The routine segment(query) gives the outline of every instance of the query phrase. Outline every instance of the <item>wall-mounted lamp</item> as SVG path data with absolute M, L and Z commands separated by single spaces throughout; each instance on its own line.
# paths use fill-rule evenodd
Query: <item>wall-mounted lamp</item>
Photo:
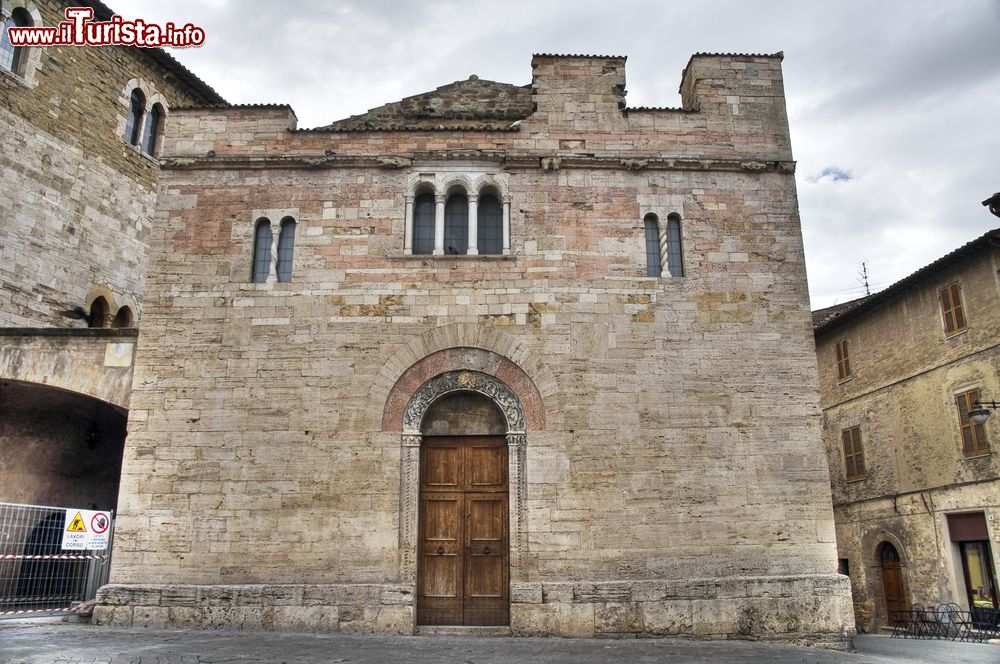
M 982 202 L 982 206 L 987 206 L 990 212 L 996 216 L 1000 217 L 1000 192 L 996 192 L 993 196 Z
M 995 401 L 981 402 L 978 401 L 974 403 L 974 407 L 968 414 L 970 418 L 975 424 L 980 425 L 984 424 L 989 418 L 991 414 L 991 411 L 1000 408 L 1000 404 Z

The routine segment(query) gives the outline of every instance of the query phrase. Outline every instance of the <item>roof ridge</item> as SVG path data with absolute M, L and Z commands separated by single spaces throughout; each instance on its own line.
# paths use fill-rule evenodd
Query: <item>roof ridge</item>
M 896 293 L 910 286 L 926 276 L 943 268 L 974 250 L 990 245 L 1000 248 L 1000 228 L 992 229 L 897 281 L 879 292 L 845 303 L 813 311 L 814 334 L 822 333 L 860 314 L 873 308 Z M 819 321 L 817 315 L 839 307 L 846 307 L 841 311 L 830 312 Z M 846 306 L 853 303 L 858 303 L 852 307 Z

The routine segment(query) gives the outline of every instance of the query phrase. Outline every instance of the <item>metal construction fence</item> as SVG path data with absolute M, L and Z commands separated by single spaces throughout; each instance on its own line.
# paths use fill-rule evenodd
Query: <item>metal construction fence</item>
M 76 605 L 94 598 L 99 587 L 107 582 L 110 565 L 110 542 L 113 531 L 113 520 L 110 513 L 55 507 L 0 503 L 0 619 L 36 615 L 68 613 Z M 84 541 L 80 535 L 97 532 L 101 539 L 91 547 L 91 540 Z M 80 514 L 85 514 L 92 523 L 88 525 Z

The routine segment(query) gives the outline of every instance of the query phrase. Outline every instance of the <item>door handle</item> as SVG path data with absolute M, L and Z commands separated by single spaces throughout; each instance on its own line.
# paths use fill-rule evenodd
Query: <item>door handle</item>
M 491 552 L 490 546 L 489 548 L 488 546 L 484 548 L 483 553 L 486 554 L 490 554 Z
M 438 547 L 437 552 L 436 550 L 437 555 L 443 555 L 445 551 L 443 547 Z

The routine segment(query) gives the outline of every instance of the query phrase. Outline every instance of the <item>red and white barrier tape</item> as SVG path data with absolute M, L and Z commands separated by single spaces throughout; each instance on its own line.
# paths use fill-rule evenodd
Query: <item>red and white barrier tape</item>
M 99 560 L 106 559 L 108 555 L 81 555 L 63 554 L 41 555 L 9 554 L 0 554 L 0 560 Z
M 13 615 L 23 615 L 35 613 L 46 613 L 69 612 L 73 612 L 72 608 L 66 607 L 68 608 L 34 609 L 36 610 L 20 610 L 6 611 L 0 610 L 0 615 L 8 616 Z

